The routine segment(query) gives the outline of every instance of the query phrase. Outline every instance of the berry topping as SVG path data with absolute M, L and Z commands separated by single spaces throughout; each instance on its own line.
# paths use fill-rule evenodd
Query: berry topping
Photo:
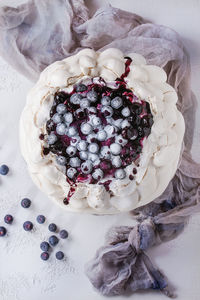
M 31 200 L 27 198 L 25 198 L 21 200 L 21 206 L 24 208 L 29 208 L 31 205 Z
M 45 261 L 49 259 L 49 253 L 45 252 L 42 252 L 41 255 L 41 259 Z
M 0 174 L 3 175 L 7 175 L 9 171 L 9 169 L 7 165 L 1 165 L 0 168 Z
M 5 236 L 7 231 L 5 227 L 1 226 L 0 227 L 0 237 L 1 237 Z
M 38 215 L 36 219 L 39 224 L 43 224 L 44 223 L 46 219 L 45 216 L 41 215 Z
M 8 224 L 12 224 L 13 220 L 13 216 L 11 215 L 6 215 L 4 218 L 4 222 Z
M 56 224 L 52 223 L 51 224 L 50 223 L 48 227 L 49 231 L 54 232 L 56 232 L 57 228 Z
M 48 252 L 50 247 L 49 243 L 44 241 L 44 243 L 43 241 L 40 245 L 40 249 L 45 252 Z
M 56 251 L 56 259 L 61 260 L 64 258 L 64 253 L 62 251 L 58 251 L 57 253 Z
M 59 240 L 56 236 L 52 235 L 54 236 L 50 236 L 49 239 L 49 244 L 52 246 L 56 246 L 58 244 Z
M 70 190 L 64 201 L 65 204 L 69 204 L 70 197 L 74 194 L 77 183 L 86 182 L 90 184 L 102 184 L 108 192 L 109 190 L 109 185 L 114 178 L 120 180 L 126 177 L 132 180 L 136 180 L 130 176 L 130 169 L 126 167 L 130 165 L 137 165 L 139 161 L 143 146 L 143 140 L 147 138 L 151 132 L 151 128 L 153 124 L 153 118 L 149 103 L 135 95 L 129 87 L 124 79 L 129 73 L 130 58 L 126 58 L 127 62 L 125 67 L 125 71 L 120 78 L 116 79 L 115 84 L 108 84 L 101 78 L 89 79 L 81 81 L 74 86 L 71 92 L 60 91 L 55 94 L 53 106 L 50 111 L 50 117 L 46 124 L 46 131 L 40 141 L 43 145 L 43 154 L 47 155 L 52 152 L 58 164 L 66 167 L 65 172 L 67 181 L 70 185 Z M 48 141 L 48 147 L 44 144 Z
M 63 230 L 65 229 L 61 230 L 59 234 L 60 238 L 65 239 L 68 237 L 68 233 L 67 230 Z
M 33 223 L 29 221 L 25 221 L 27 222 L 24 222 L 23 227 L 25 231 L 31 231 L 33 228 Z

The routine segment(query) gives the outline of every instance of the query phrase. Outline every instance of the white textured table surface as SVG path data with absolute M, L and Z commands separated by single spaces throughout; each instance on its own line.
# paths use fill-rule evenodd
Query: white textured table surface
M 131 224 L 131 220 L 127 214 L 115 216 L 94 216 L 75 214 L 63 212 L 59 207 L 49 201 L 33 184 L 29 176 L 24 162 L 20 154 L 18 135 L 18 125 L 21 111 L 25 103 L 26 95 L 32 84 L 18 74 L 0 58 L 0 164 L 5 163 L 9 165 L 11 170 L 8 176 L 0 176 L 0 225 L 3 225 L 3 218 L 6 213 L 12 213 L 15 218 L 13 225 L 8 226 L 8 236 L 0 240 L 0 300 L 53 300 L 57 299 L 64 300 L 98 300 L 106 299 L 95 292 L 84 274 L 84 265 L 94 254 L 96 249 L 103 244 L 104 234 L 111 225 Z M 199 76 L 200 72 L 200 12 L 200 0 L 170 0 L 166 1 L 154 0 L 128 0 L 124 1 L 116 0 L 110 0 L 111 4 L 142 15 L 152 21 L 172 27 L 182 35 L 184 43 L 191 55 L 192 71 L 192 85 L 198 99 L 200 96 Z M 149 251 L 150 256 L 177 288 L 178 300 L 200 300 L 200 241 L 199 237 L 200 223 L 200 215 L 195 215 L 190 220 L 189 224 L 183 233 L 176 239 Z M 59 243 L 56 249 L 62 249 L 67 257 L 65 262 L 55 260 L 55 250 L 52 254 L 48 262 L 41 262 L 39 245 L 41 241 L 49 236 L 47 224 L 54 221 L 59 227 L 69 229 L 70 238 Z M 143 300 L 157 300 L 167 299 L 161 293 L 137 293 L 130 299 Z M 22 223 L 27 220 L 32 220 L 35 225 L 35 233 L 23 232 Z M 32 207 L 26 210 L 20 207 L 20 200 L 26 196 L 32 199 Z M 38 214 L 44 214 L 47 218 L 45 225 L 37 225 L 35 219 Z M 197 141 L 193 147 L 195 158 L 200 160 L 198 156 L 199 145 Z M 200 121 L 198 121 L 195 136 L 196 142 L 200 135 Z M 200 109 L 196 116 L 200 120 Z M 121 300 L 128 298 L 122 297 L 115 298 Z

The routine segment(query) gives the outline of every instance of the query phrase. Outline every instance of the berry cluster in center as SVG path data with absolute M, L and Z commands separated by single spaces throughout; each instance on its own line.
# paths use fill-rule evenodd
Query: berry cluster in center
M 75 85 L 71 93 L 60 91 L 55 94 L 54 103 L 50 112 L 50 119 L 47 121 L 46 128 L 48 134 L 47 138 L 48 148 L 44 148 L 44 154 L 48 154 L 50 151 L 56 155 L 56 161 L 58 165 L 66 166 L 66 175 L 68 179 L 73 182 L 80 182 L 89 181 L 89 183 L 96 183 L 107 177 L 111 176 L 117 179 L 123 179 L 127 176 L 125 168 L 133 162 L 137 160 L 142 150 L 142 140 L 150 134 L 153 122 L 153 118 L 150 109 L 149 103 L 136 97 L 130 89 L 128 89 L 123 81 L 116 81 L 114 88 L 108 87 L 106 83 L 103 79 L 99 78 L 98 82 L 93 79 L 91 83 L 86 85 L 82 83 Z

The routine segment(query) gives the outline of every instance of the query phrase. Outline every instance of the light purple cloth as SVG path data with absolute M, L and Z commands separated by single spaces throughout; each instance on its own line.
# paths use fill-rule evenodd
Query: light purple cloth
M 200 210 L 200 166 L 193 161 L 190 153 L 193 140 L 193 133 L 195 122 L 196 101 L 191 91 L 190 84 L 190 69 L 189 58 L 177 33 L 166 27 L 149 23 L 140 16 L 114 8 L 108 5 L 99 9 L 92 18 L 89 18 L 89 12 L 83 0 L 33 0 L 15 9 L 7 7 L 0 9 L 0 53 L 11 65 L 28 78 L 35 81 L 43 69 L 54 61 L 62 59 L 77 52 L 82 48 L 89 47 L 99 51 L 113 46 L 118 48 L 126 54 L 133 52 L 138 52 L 146 58 L 148 63 L 164 67 L 168 75 L 168 81 L 176 90 L 179 97 L 178 108 L 183 113 L 186 125 L 182 157 L 176 174 L 164 193 L 153 202 L 132 212 L 139 222 L 135 227 L 121 226 L 110 230 L 107 237 L 106 245 L 99 249 L 94 259 L 86 265 L 86 273 L 93 285 L 104 295 L 113 295 L 134 292 L 140 289 L 157 289 L 163 291 L 167 296 L 173 296 L 166 279 L 145 254 L 145 250 L 162 242 L 175 238 L 183 229 L 189 215 Z

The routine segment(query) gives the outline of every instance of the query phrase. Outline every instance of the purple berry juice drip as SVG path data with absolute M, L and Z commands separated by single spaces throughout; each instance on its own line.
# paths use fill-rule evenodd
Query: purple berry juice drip
M 92 80 L 91 84 L 85 85 L 81 83 L 75 85 L 71 93 L 62 92 L 57 92 L 54 97 L 54 103 L 50 111 L 50 118 L 46 124 L 47 136 L 40 135 L 39 139 L 47 141 L 48 147 L 43 147 L 43 154 L 47 155 L 51 152 L 56 155 L 55 157 L 58 164 L 66 167 L 66 179 L 70 186 L 69 192 L 63 202 L 67 205 L 75 192 L 77 184 L 86 182 L 92 184 L 99 184 L 104 186 L 107 191 L 111 193 L 109 186 L 112 181 L 111 177 L 121 180 L 127 176 L 125 168 L 132 163 L 138 165 L 143 146 L 143 140 L 149 136 L 153 122 L 153 117 L 151 113 L 149 103 L 144 100 L 139 99 L 127 86 L 125 79 L 128 75 L 130 71 L 131 58 L 126 57 L 125 70 L 121 77 L 116 79 L 114 88 L 108 87 L 104 80 L 100 77 L 98 82 Z M 128 176 L 130 180 L 134 180 L 134 176 L 137 171 L 134 167 L 132 175 Z

